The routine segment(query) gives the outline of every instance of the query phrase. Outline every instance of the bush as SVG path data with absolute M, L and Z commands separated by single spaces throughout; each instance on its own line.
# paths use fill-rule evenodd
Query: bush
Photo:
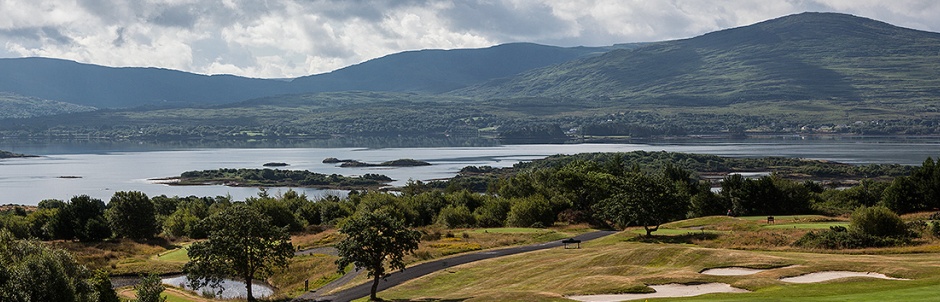
M 836 226 L 824 231 L 818 231 L 809 232 L 794 243 L 794 245 L 806 248 L 827 249 L 848 249 L 872 247 L 880 247 L 901 245 L 907 242 L 905 240 L 886 237 L 878 237 L 852 230 L 849 230 L 843 227 Z
M 502 198 L 490 198 L 485 200 L 483 204 L 474 211 L 474 216 L 477 226 L 482 227 L 499 227 L 503 226 L 507 217 L 507 214 L 511 209 L 509 200 Z
M 143 277 L 140 283 L 134 287 L 137 292 L 138 302 L 163 302 L 168 299 L 165 297 L 161 297 L 161 293 L 166 289 L 162 283 L 159 276 L 155 274 L 150 274 L 150 275 Z
M 794 243 L 794 245 L 809 248 L 832 249 L 843 249 L 892 246 L 906 244 L 911 236 L 909 226 L 904 223 L 899 216 L 887 208 L 882 206 L 875 207 L 862 207 L 853 212 L 850 228 L 835 226 L 826 231 L 812 232 L 808 233 Z M 918 224 L 914 223 L 919 227 L 926 228 L 926 224 L 922 223 Z M 936 232 L 939 226 L 935 224 L 931 231 Z
M 475 217 L 465 205 L 455 206 L 451 205 L 442 209 L 439 214 L 437 219 L 438 223 L 449 228 L 471 227 L 475 225 Z
M 531 197 L 515 199 L 511 201 L 511 206 L 507 221 L 507 225 L 518 227 L 543 227 L 553 225 L 555 217 L 550 204 L 545 198 L 539 195 L 536 195 Z
M 862 207 L 856 210 L 852 215 L 851 226 L 853 230 L 863 234 L 880 237 L 904 238 L 910 237 L 910 233 L 902 219 L 895 213 L 886 207 L 880 206 L 874 207 Z

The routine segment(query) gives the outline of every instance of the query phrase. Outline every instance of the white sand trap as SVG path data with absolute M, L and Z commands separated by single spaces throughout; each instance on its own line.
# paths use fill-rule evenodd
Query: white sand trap
M 673 284 L 655 285 L 649 286 L 657 292 L 652 293 L 630 294 L 585 295 L 577 296 L 568 296 L 567 298 L 580 301 L 589 302 L 604 302 L 625 301 L 652 298 L 679 297 L 689 297 L 712 293 L 739 293 L 748 292 L 747 290 L 736 288 L 724 283 L 709 283 L 705 284 L 690 285 L 680 284 Z
M 741 267 L 729 267 L 725 268 L 721 268 L 707 269 L 699 273 L 706 275 L 723 276 L 738 276 L 755 274 L 760 272 L 767 271 L 767 269 L 757 269 Z
M 823 272 L 817 272 L 798 276 L 782 278 L 780 280 L 784 282 L 795 283 L 811 283 L 822 282 L 836 279 L 852 277 L 866 277 L 883 279 L 894 280 L 910 280 L 906 279 L 889 277 L 881 273 L 867 272 L 836 271 L 835 271 L 827 271 Z

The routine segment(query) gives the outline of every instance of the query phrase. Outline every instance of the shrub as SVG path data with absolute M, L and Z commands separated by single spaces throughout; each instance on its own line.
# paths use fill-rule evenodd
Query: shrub
M 902 219 L 896 213 L 885 207 L 879 205 L 874 207 L 862 207 L 858 209 L 852 214 L 851 225 L 852 229 L 863 234 L 880 237 L 886 237 L 901 238 L 910 237 L 910 233 Z
M 450 205 L 442 209 L 439 214 L 437 219 L 438 223 L 449 228 L 471 227 L 475 225 L 475 220 L 474 216 L 467 207 L 463 205 L 457 206 Z
M 490 198 L 485 200 L 481 206 L 475 209 L 474 216 L 477 226 L 482 227 L 502 227 L 507 217 L 507 214 L 510 210 L 510 204 L 509 200 L 502 198 Z
M 794 245 L 808 248 L 837 249 L 894 246 L 907 243 L 911 235 L 910 226 L 926 229 L 926 224 L 922 222 L 908 225 L 904 223 L 898 215 L 887 208 L 882 206 L 862 207 L 853 212 L 850 228 L 834 226 L 828 230 L 808 233 L 794 243 Z M 931 232 L 936 232 L 939 226 L 934 225 Z
M 439 230 L 435 230 L 433 231 L 428 231 L 422 232 L 422 235 L 421 240 L 424 241 L 433 241 L 440 240 L 442 236 L 442 235 Z
M 906 242 L 904 240 L 885 237 L 879 237 L 836 226 L 824 231 L 814 231 L 808 233 L 796 241 L 794 245 L 806 248 L 829 249 L 848 249 L 872 247 L 879 247 L 900 245 Z
M 555 216 L 552 210 L 550 203 L 543 197 L 536 195 L 531 197 L 516 199 L 512 200 L 509 215 L 508 213 L 507 224 L 518 227 L 524 227 L 549 226 L 553 225 Z

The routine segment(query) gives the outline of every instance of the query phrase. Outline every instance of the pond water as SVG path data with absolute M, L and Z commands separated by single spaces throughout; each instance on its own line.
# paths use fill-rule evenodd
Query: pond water
M 763 140 L 719 141 L 669 141 L 641 144 L 510 145 L 487 147 L 379 148 L 249 148 L 169 149 L 137 147 L 86 148 L 56 144 L 19 146 L 7 141 L 0 141 L 0 150 L 39 155 L 43 157 L 0 160 L 0 204 L 19 204 L 34 205 L 44 199 L 65 199 L 84 194 L 107 201 L 115 191 L 140 191 L 152 196 L 164 194 L 170 196 L 230 196 L 237 200 L 256 195 L 259 189 L 218 186 L 171 186 L 155 183 L 149 179 L 177 176 L 186 171 L 225 168 L 261 168 L 265 162 L 282 162 L 290 164 L 285 169 L 307 170 L 325 174 L 358 175 L 369 173 L 385 174 L 396 180 L 392 185 L 403 185 L 410 179 L 426 181 L 453 177 L 462 168 L 469 165 L 503 167 L 556 154 L 572 154 L 588 152 L 666 151 L 711 154 L 735 157 L 753 157 L 778 156 L 830 160 L 853 164 L 890 163 L 917 165 L 929 156 L 940 156 L 940 139 L 857 138 L 853 139 L 777 139 Z M 357 160 L 374 163 L 405 158 L 427 161 L 432 166 L 390 168 L 381 167 L 342 168 L 334 164 L 323 164 L 322 160 L 329 157 Z M 296 189 L 311 197 L 346 194 L 341 191 L 309 189 Z M 270 188 L 269 193 L 283 192 L 289 188 Z
M 162 283 L 168 285 L 192 290 L 199 294 L 206 292 L 210 292 L 218 294 L 214 297 L 225 299 L 245 298 L 247 295 L 245 282 L 241 281 L 237 281 L 228 279 L 223 280 L 219 287 L 223 290 L 219 294 L 217 289 L 209 288 L 201 288 L 191 289 L 188 285 L 188 280 L 186 275 L 182 275 L 180 276 L 170 277 L 162 279 Z M 273 288 L 260 284 L 252 283 L 252 296 L 255 298 L 262 298 L 267 297 L 273 294 Z

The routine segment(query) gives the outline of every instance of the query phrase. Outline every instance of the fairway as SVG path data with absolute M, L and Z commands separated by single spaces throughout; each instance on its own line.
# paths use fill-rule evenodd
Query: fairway
M 548 232 L 553 231 L 549 229 L 535 228 L 530 228 L 508 227 L 503 228 L 492 228 L 476 229 L 471 231 L 470 233 L 531 233 Z
M 764 225 L 763 228 L 772 229 L 828 229 L 833 226 L 849 227 L 849 222 L 821 222 L 819 223 L 798 223 L 776 224 Z
M 811 284 L 770 288 L 766 290 L 742 294 L 722 294 L 683 298 L 659 299 L 649 299 L 651 301 L 786 301 L 834 302 L 845 301 L 861 302 L 904 301 L 937 301 L 937 294 L 940 290 L 937 278 L 925 280 L 900 282 L 887 280 L 879 280 L 865 281 L 861 279 L 843 280 L 820 284 Z
M 676 236 L 691 235 L 702 234 L 704 233 L 709 234 L 724 233 L 724 231 L 708 230 L 679 229 L 670 229 L 660 228 L 659 230 L 652 232 L 652 236 Z M 630 231 L 635 234 L 643 235 L 647 234 L 645 230 L 641 228 L 637 228 Z
M 637 234 L 646 232 L 641 229 L 633 229 L 583 244 L 581 249 L 553 249 L 487 260 L 460 266 L 423 277 L 379 293 L 384 299 L 414 299 L 476 301 L 566 301 L 566 296 L 614 293 L 633 293 L 650 291 L 649 285 L 674 283 L 685 284 L 724 283 L 752 292 L 727 294 L 710 294 L 696 297 L 648 299 L 651 301 L 935 301 L 940 284 L 940 254 L 930 253 L 869 255 L 865 254 L 833 254 L 791 251 L 740 250 L 702 247 L 691 244 L 679 244 L 636 242 Z M 885 280 L 860 277 L 846 278 L 811 284 L 788 284 L 778 279 L 817 272 L 840 271 L 875 272 L 909 280 Z M 702 270 L 722 267 L 757 267 L 773 269 L 746 276 L 716 276 L 701 274 Z M 662 229 L 653 233 L 661 238 L 702 232 L 683 229 Z M 843 222 L 809 223 L 805 227 L 816 227 L 845 224 Z M 735 232 L 718 232 L 722 237 Z
M 181 247 L 164 253 L 158 256 L 157 260 L 172 262 L 188 262 L 189 258 L 187 252 L 189 245 L 189 243 Z
M 778 216 L 774 215 L 775 221 L 814 221 L 827 220 L 831 218 L 825 216 L 817 215 L 786 215 Z M 744 216 L 740 217 L 735 217 L 733 218 L 753 221 L 766 221 L 768 216 Z

